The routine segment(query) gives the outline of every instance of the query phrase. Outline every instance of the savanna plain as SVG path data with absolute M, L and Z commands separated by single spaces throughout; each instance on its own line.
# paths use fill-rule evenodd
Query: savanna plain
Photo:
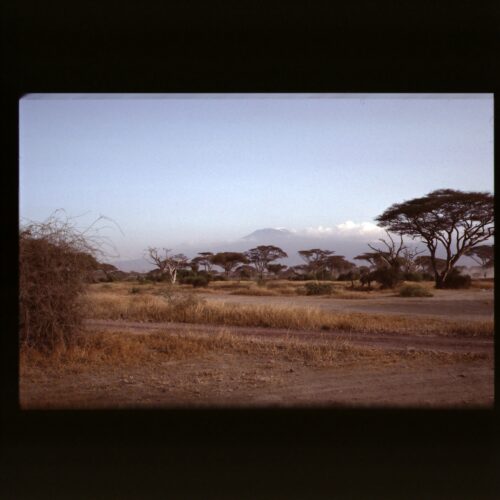
M 305 281 L 271 280 L 259 284 L 253 281 L 213 281 L 203 288 L 162 282 L 130 281 L 88 284 L 80 298 L 85 317 L 84 324 L 70 348 L 55 350 L 48 356 L 28 347 L 22 349 L 20 355 L 20 404 L 23 409 L 71 409 L 245 407 L 315 407 L 493 408 L 494 401 L 493 280 L 477 280 L 466 290 L 434 289 L 432 281 L 420 284 L 433 294 L 427 297 L 401 297 L 397 289 L 361 291 L 351 289 L 348 282 L 328 282 L 331 291 L 324 295 L 306 295 Z

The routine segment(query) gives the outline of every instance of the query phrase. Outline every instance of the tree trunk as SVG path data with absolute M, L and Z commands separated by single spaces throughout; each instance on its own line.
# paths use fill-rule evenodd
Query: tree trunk
M 440 289 L 444 288 L 444 283 L 445 279 L 439 274 L 436 274 L 435 283 L 435 287 L 436 289 Z

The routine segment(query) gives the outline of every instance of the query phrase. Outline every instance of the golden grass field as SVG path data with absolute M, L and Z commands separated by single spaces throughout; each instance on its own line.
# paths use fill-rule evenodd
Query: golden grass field
M 493 322 L 489 320 L 479 321 L 455 321 L 435 318 L 346 312 L 330 312 L 312 307 L 299 307 L 259 305 L 245 305 L 210 301 L 210 299 L 200 299 L 191 289 L 181 286 L 173 289 L 164 285 L 133 287 L 122 283 L 118 284 L 92 285 L 84 298 L 87 317 L 97 319 L 191 323 L 213 325 L 265 327 L 270 328 L 287 328 L 296 330 L 351 331 L 372 333 L 393 332 L 407 332 L 423 334 L 489 336 L 493 336 Z M 240 284 L 231 286 L 228 282 L 216 283 L 212 290 L 233 290 Z M 386 297 L 393 292 L 380 291 L 371 293 Z M 278 295 L 279 286 L 272 288 Z M 131 293 L 132 288 L 140 292 Z M 357 292 L 364 295 L 368 292 Z
M 346 283 L 333 283 L 336 292 L 326 297 L 305 297 L 304 283 L 275 280 L 262 286 L 249 282 L 212 282 L 206 289 L 194 289 L 190 286 L 126 282 L 89 285 L 80 300 L 87 319 L 101 322 L 103 326 L 89 325 L 75 337 L 71 345 L 47 355 L 24 347 L 20 354 L 20 395 L 22 408 L 93 408 L 207 406 L 308 406 L 312 405 L 454 407 L 487 407 L 493 403 L 493 321 L 484 315 L 469 321 L 413 314 L 375 314 L 342 310 L 342 304 L 353 303 L 408 301 L 421 308 L 430 300 L 439 305 L 441 300 L 453 301 L 453 297 L 470 300 L 471 306 L 485 302 L 485 295 L 491 294 L 491 282 L 476 282 L 475 287 L 465 294 L 449 290 L 430 299 L 401 299 L 394 290 L 350 291 Z M 397 338 L 391 348 L 370 346 L 368 340 L 381 336 Z M 323 309 L 313 305 L 328 300 L 340 305 L 338 310 Z M 269 304 L 281 297 L 288 301 L 286 305 Z M 238 303 L 238 296 L 253 303 Z M 357 343 L 349 340 L 356 333 Z

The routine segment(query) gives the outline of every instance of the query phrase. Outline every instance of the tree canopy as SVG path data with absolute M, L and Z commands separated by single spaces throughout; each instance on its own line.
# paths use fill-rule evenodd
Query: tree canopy
M 460 257 L 466 254 L 470 249 L 494 236 L 494 202 L 492 194 L 484 192 L 466 192 L 449 189 L 441 189 L 431 192 L 425 196 L 400 203 L 394 204 L 390 207 L 376 219 L 380 226 L 395 233 L 421 239 L 429 250 L 437 288 L 441 288 L 450 272 Z M 442 271 L 438 270 L 435 264 L 436 253 L 440 247 L 444 248 L 446 265 Z
M 211 259 L 212 263 L 221 267 L 224 269 L 226 276 L 229 276 L 230 272 L 239 264 L 248 262 L 248 261 L 244 253 L 236 252 L 221 252 L 214 255 Z
M 253 263 L 258 274 L 260 279 L 262 279 L 264 272 L 268 270 L 268 265 L 272 262 L 278 259 L 288 257 L 287 253 L 280 248 L 272 245 L 262 245 L 251 249 L 246 252 L 245 253 L 249 261 Z

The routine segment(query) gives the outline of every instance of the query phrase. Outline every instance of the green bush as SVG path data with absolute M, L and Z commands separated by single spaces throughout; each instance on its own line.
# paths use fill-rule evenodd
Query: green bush
M 314 282 L 309 282 L 305 284 L 306 295 L 322 295 L 331 294 L 333 291 L 333 285 L 329 284 Z
M 131 295 L 132 294 L 136 294 L 140 293 L 140 288 L 136 287 L 132 287 L 130 290 Z
M 419 285 L 409 284 L 411 285 L 406 285 L 402 287 L 399 291 L 399 296 L 404 297 L 432 297 L 433 295 L 428 289 Z

